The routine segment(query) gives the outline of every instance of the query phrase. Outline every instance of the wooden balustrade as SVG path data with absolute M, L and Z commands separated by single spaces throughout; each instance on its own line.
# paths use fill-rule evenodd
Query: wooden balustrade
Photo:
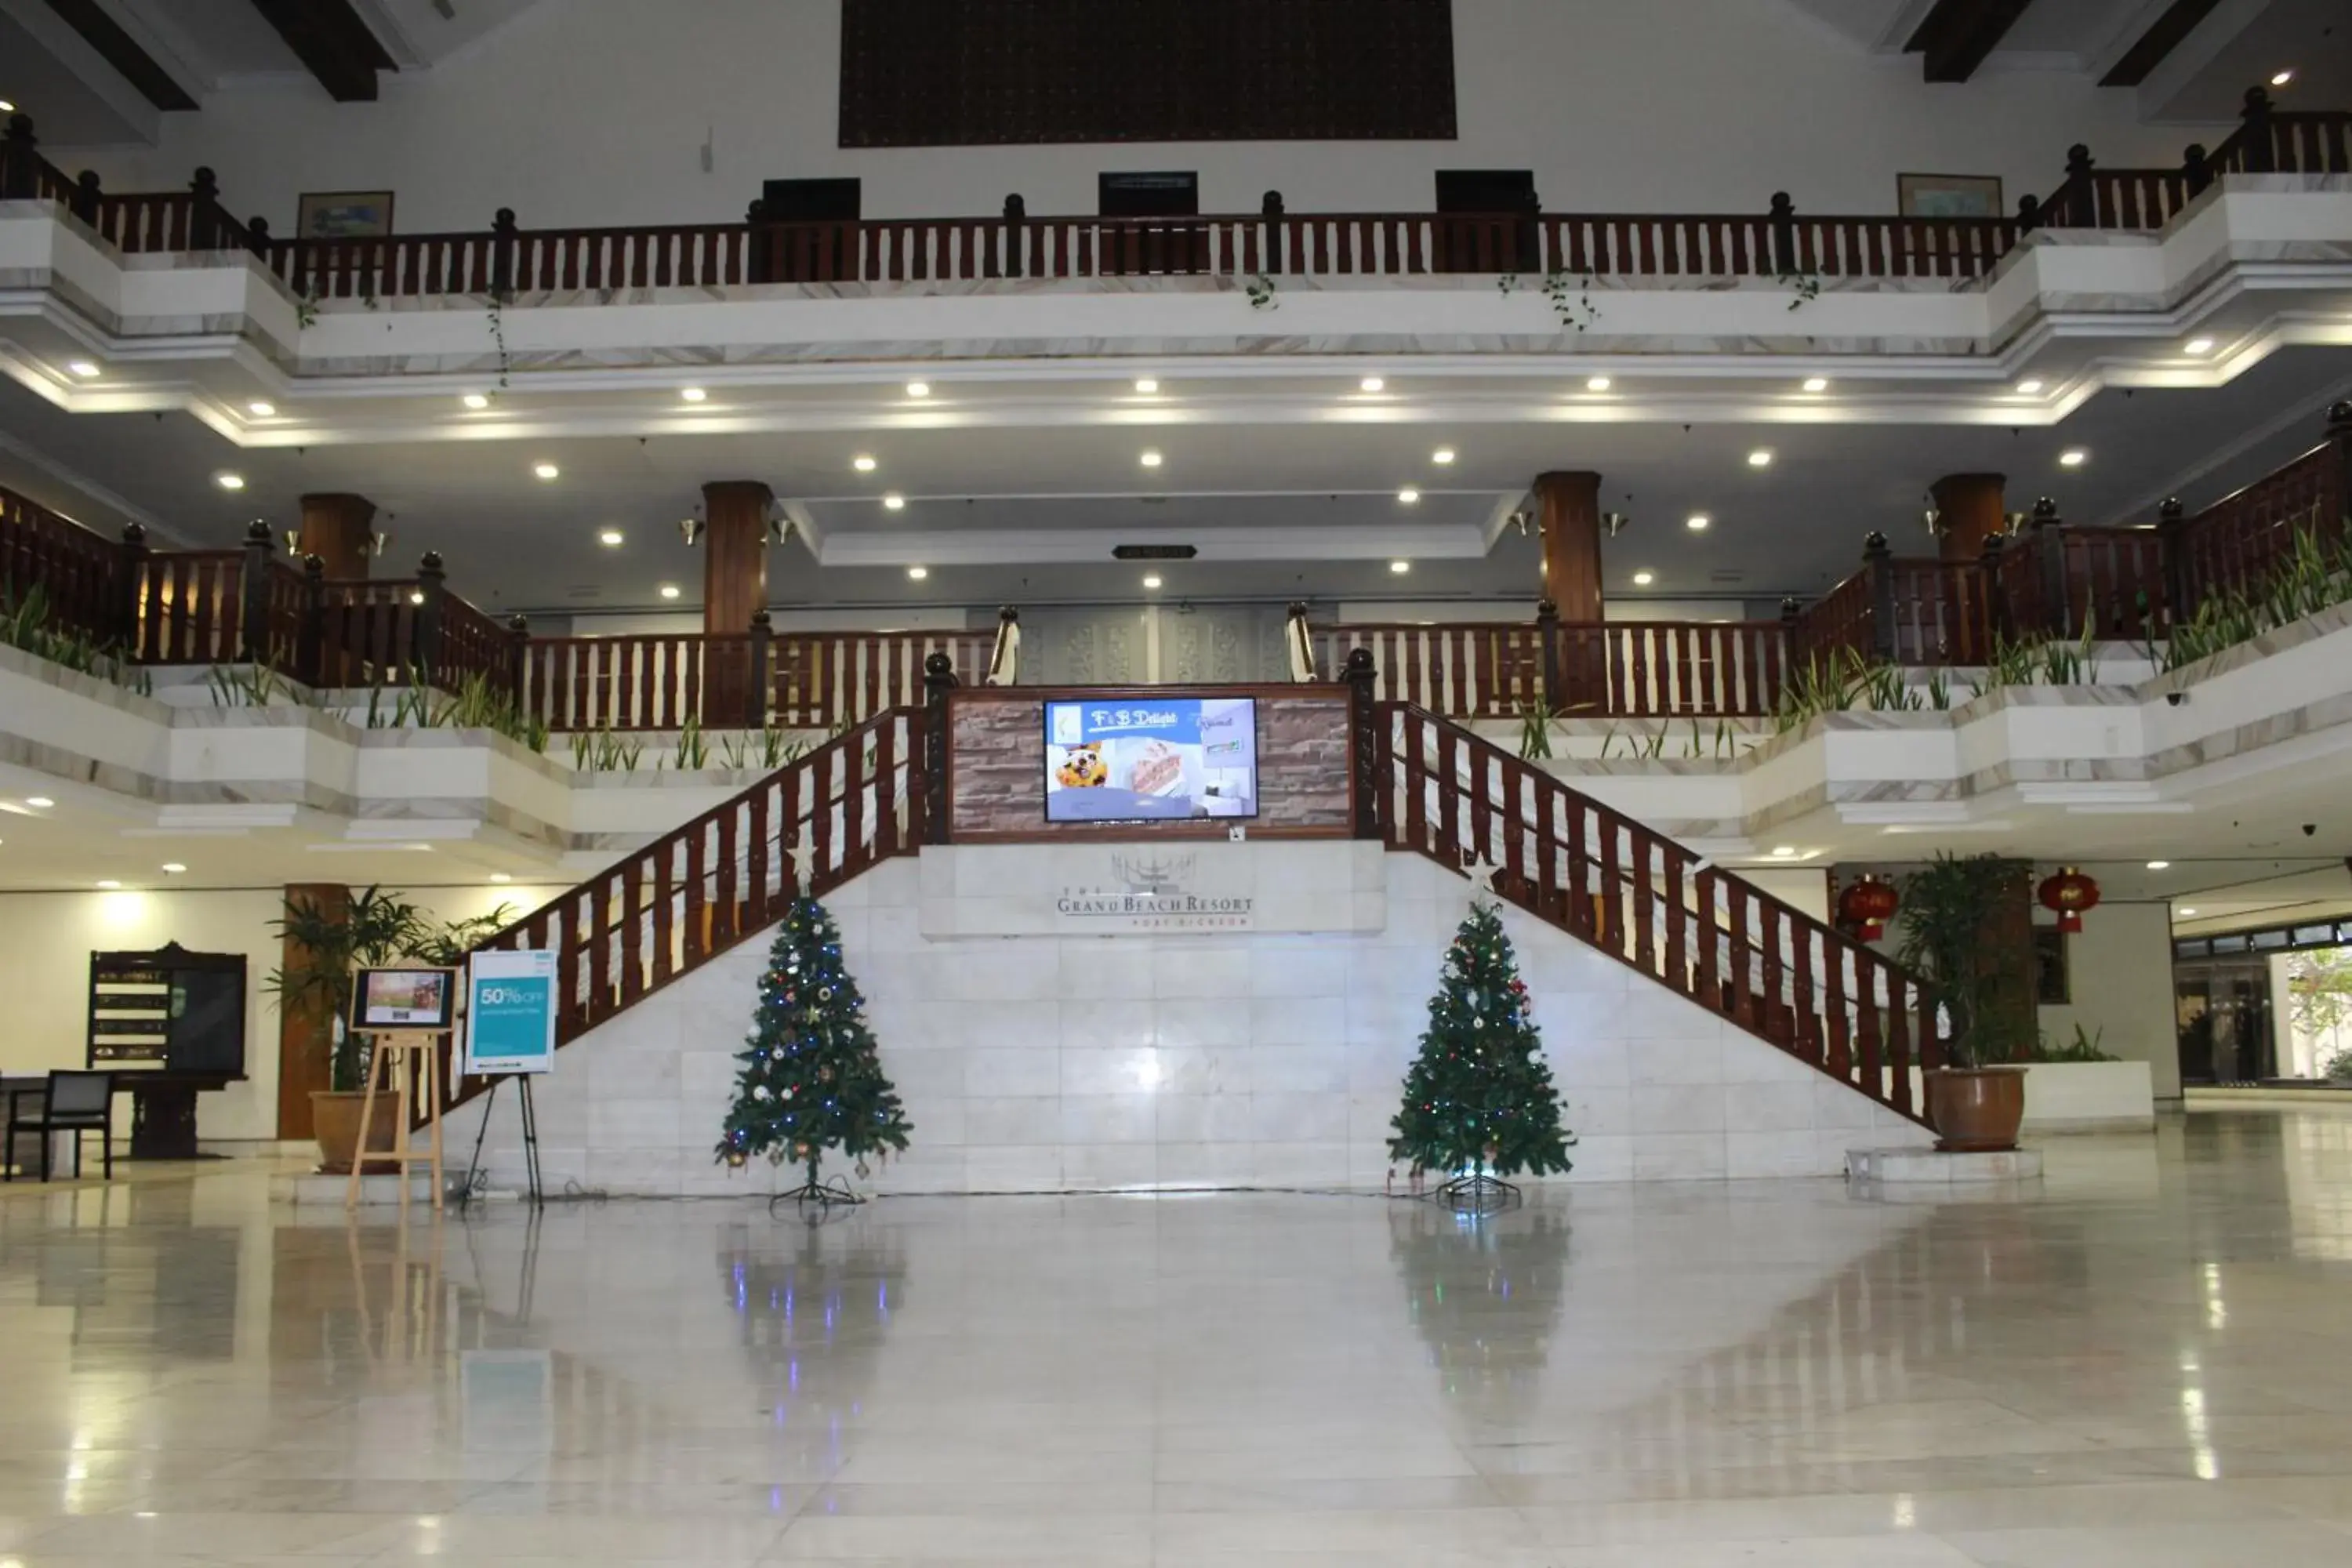
M 775 723 L 789 728 L 820 728 L 861 721 L 889 710 L 917 704 L 923 700 L 925 662 L 932 653 L 945 654 L 959 682 L 969 685 L 984 684 L 996 633 L 990 631 L 915 631 L 890 633 L 781 633 L 772 639 L 768 710 Z
M 511 693 L 516 672 L 512 637 L 496 620 L 464 598 L 444 593 L 437 595 L 437 622 L 428 652 L 434 682 L 448 689 L 470 679 L 486 679 L 493 689 Z
M 404 686 L 421 668 L 417 630 L 425 587 L 417 579 L 331 580 L 324 584 L 320 612 L 320 664 L 317 675 L 319 685 L 340 689 Z
M 1547 773 L 1416 707 L 1384 701 L 1376 708 L 1374 774 L 1380 818 L 1390 848 L 1415 850 L 1453 868 L 1481 860 L 1496 868 L 1498 895 L 1901 1114 L 1916 1118 L 1908 1069 L 1942 1064 L 1942 1022 L 1934 996 L 1919 981 L 1881 956 L 1678 845 L 1567 787 Z
M 1318 668 L 1334 678 L 1359 648 L 1372 655 L 1376 699 L 1405 701 L 1459 719 L 1507 719 L 1544 710 L 1559 718 L 1762 717 L 1777 706 L 1788 666 L 1788 629 L 1780 623 L 1631 622 L 1588 626 L 1538 622 L 1335 626 L 1314 631 Z
M 137 661 L 151 665 L 236 663 L 243 655 L 244 574 L 246 552 L 242 551 L 149 552 L 134 566 L 135 628 L 131 645 Z
M 2343 538 L 2352 496 L 2352 417 L 2331 425 L 2331 439 L 2287 466 L 2208 507 L 2180 528 L 2182 603 L 2172 606 L 2177 616 L 2191 616 L 2205 599 L 2218 594 L 2252 595 L 2268 576 L 2294 555 L 2299 532 L 2331 546 Z
M 1511 718 L 1546 703 L 1543 651 L 1538 626 L 1532 623 L 1501 622 L 1444 625 L 1348 625 L 1317 628 L 1315 635 L 1321 671 L 1335 678 L 1350 654 L 1360 648 L 1370 651 L 1376 674 L 1374 695 L 1381 700 L 1402 700 L 1457 718 L 1480 719 Z
M 1789 659 L 1792 668 L 1826 668 L 1843 659 L 1869 656 L 1876 650 L 1876 611 L 1872 568 L 1866 563 L 1863 570 L 1849 575 L 1806 610 L 1792 623 Z
M 127 641 L 123 547 L 10 491 L 0 489 L 0 591 L 13 606 L 37 584 L 45 599 L 48 629 L 77 635 L 100 644 Z
M 1992 645 L 1990 590 L 1983 573 L 1975 563 L 1948 563 L 1938 560 L 1890 558 L 1882 564 L 1887 581 L 1880 592 L 1878 611 L 1888 618 L 1881 629 L 1880 653 L 1903 665 L 1976 665 L 1987 662 Z
M 522 708 L 557 731 L 678 730 L 690 721 L 713 728 L 756 724 L 751 676 L 752 638 L 748 635 L 654 634 L 621 637 L 532 639 L 528 648 Z

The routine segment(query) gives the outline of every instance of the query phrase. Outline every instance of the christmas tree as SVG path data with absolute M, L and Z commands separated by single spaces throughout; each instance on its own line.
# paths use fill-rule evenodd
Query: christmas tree
M 717 1159 L 737 1168 L 762 1152 L 776 1164 L 789 1158 L 807 1165 L 806 1195 L 848 1196 L 845 1187 L 820 1188 L 817 1169 L 825 1150 L 838 1148 L 863 1164 L 863 1156 L 907 1148 L 909 1128 L 895 1089 L 880 1068 L 875 1041 L 863 1019 L 863 998 L 843 965 L 838 928 L 819 902 L 805 897 L 794 900 L 779 930 L 761 979 L 759 1008 L 743 1052 L 734 1102 L 717 1149 Z
M 1535 1026 L 1528 1016 L 1528 999 L 1496 903 L 1483 897 L 1475 902 L 1448 952 L 1439 991 L 1429 1004 L 1429 1024 L 1405 1079 L 1402 1104 L 1392 1122 L 1391 1157 L 1409 1161 L 1416 1174 L 1426 1169 L 1458 1174 L 1486 1188 L 1489 1176 L 1569 1171 L 1571 1137 L 1561 1126 L 1559 1103 Z

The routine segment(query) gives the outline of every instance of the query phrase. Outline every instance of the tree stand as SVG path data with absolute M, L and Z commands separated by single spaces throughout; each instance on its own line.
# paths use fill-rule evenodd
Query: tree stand
M 1489 1213 L 1520 1206 L 1524 1200 L 1520 1187 L 1478 1171 L 1444 1184 L 1430 1194 L 1433 1201 L 1459 1212 Z
M 768 1203 L 772 1216 L 777 1214 L 781 1205 L 789 1202 L 803 1205 L 814 1203 L 827 1210 L 835 1207 L 862 1205 L 866 1201 L 852 1191 L 841 1176 L 820 1181 L 816 1163 L 809 1164 L 807 1180 L 799 1187 L 772 1195 Z

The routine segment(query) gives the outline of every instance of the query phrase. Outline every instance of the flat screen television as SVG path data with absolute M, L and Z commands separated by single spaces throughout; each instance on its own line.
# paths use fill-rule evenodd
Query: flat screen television
M 456 971 L 443 968 L 406 967 L 360 970 L 354 976 L 350 1026 L 354 1032 L 442 1032 L 453 1028 L 457 987 Z
M 1045 702 L 1045 813 L 1048 823 L 1073 824 L 1255 818 L 1258 815 L 1255 705 L 1254 699 L 1127 698 Z

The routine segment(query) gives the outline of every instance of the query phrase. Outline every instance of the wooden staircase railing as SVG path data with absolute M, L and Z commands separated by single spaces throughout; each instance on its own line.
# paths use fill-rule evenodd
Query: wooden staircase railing
M 1901 1115 L 1920 1121 L 1908 1069 L 1940 1066 L 1943 1051 L 1937 1004 L 1925 983 L 1873 951 L 1453 723 L 1408 704 L 1383 701 L 1374 709 L 1373 763 L 1379 816 L 1390 848 L 1420 852 L 1452 868 L 1481 858 L 1497 868 L 1496 893 L 1523 909 Z

